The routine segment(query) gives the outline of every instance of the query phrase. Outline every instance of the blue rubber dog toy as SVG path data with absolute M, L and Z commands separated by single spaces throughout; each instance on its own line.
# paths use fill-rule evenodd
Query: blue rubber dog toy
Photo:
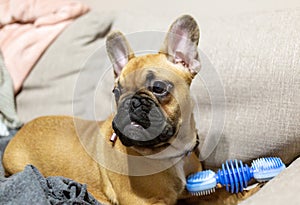
M 286 167 L 280 158 L 272 157 L 267 158 L 261 158 L 253 161 L 250 168 L 249 166 L 237 160 L 231 161 L 227 161 L 222 164 L 222 168 L 216 173 L 211 170 L 207 170 L 195 173 L 189 176 L 188 175 L 186 187 L 189 192 L 193 195 L 201 196 L 202 195 L 207 195 L 215 191 L 217 185 L 225 186 L 227 191 L 232 193 L 236 193 L 241 192 L 247 187 L 249 181 L 253 178 L 259 182 L 263 182 L 268 181 L 279 174 L 283 170 L 286 168 Z

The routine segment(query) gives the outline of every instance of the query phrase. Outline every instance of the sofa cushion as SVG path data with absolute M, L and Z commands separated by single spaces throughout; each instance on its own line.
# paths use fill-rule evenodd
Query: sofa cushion
M 300 158 L 296 159 L 287 169 L 282 172 L 275 178 L 266 184 L 261 190 L 251 197 L 240 204 L 241 205 L 261 205 L 259 204 L 268 205 L 280 205 L 285 204 L 294 205 L 299 204 L 300 199 L 299 195 L 296 194 L 300 187 L 299 183 L 300 179 L 299 171 L 300 169 Z
M 107 13 L 97 13 L 92 11 L 80 17 L 67 27 L 55 41 L 46 51 L 35 66 L 23 85 L 22 92 L 16 97 L 18 112 L 21 120 L 25 122 L 42 115 L 73 115 L 73 105 L 84 104 L 89 95 L 93 92 L 95 85 L 88 80 L 81 86 L 85 89 L 77 99 L 73 99 L 75 85 L 80 72 L 85 64 L 86 59 L 100 46 L 104 46 L 104 38 L 110 30 L 113 17 Z M 106 58 L 106 53 L 96 59 L 98 68 L 104 67 L 101 63 L 101 58 Z M 79 112 L 84 113 L 89 108 L 86 104 Z
M 213 21 L 202 29 L 201 49 L 206 53 L 220 77 L 225 93 L 225 110 L 222 112 L 222 97 L 213 101 L 208 97 L 217 92 L 213 90 L 204 89 L 206 84 L 193 84 L 198 93 L 196 96 L 200 112 L 197 116 L 199 133 L 203 136 L 202 141 L 202 158 L 208 167 L 219 167 L 226 159 L 240 159 L 247 162 L 259 157 L 274 156 L 281 157 L 285 163 L 289 163 L 300 155 L 300 74 L 299 70 L 300 66 L 299 58 L 300 54 L 300 9 L 245 14 Z M 223 127 L 218 124 L 212 124 L 214 110 L 217 118 L 225 115 Z M 215 128 L 219 129 L 223 128 L 221 134 L 214 135 Z M 213 144 L 218 144 L 214 150 L 210 149 Z M 208 72 L 204 66 L 202 72 Z M 207 136 L 210 129 L 212 134 Z M 213 103 L 217 105 L 212 109 Z

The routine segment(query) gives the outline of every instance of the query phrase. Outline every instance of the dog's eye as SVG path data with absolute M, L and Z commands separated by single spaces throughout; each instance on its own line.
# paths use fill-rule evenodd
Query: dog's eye
M 115 96 L 115 100 L 118 101 L 120 97 L 121 93 L 120 89 L 116 87 L 115 87 L 112 92 L 113 92 L 114 96 Z
M 167 82 L 161 81 L 154 81 L 151 87 L 150 88 L 151 91 L 156 95 L 163 96 L 168 94 L 170 86 L 170 84 L 165 83 Z

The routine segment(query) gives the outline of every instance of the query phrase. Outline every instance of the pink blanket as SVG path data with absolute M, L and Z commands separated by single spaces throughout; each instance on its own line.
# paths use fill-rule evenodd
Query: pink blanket
M 88 11 L 88 7 L 79 2 L 70 0 L 0 0 L 0 48 L 3 53 L 5 63 L 13 81 L 15 94 L 21 89 L 21 88 L 24 81 L 34 65 L 45 50 L 65 27 L 72 22 L 72 20 Z

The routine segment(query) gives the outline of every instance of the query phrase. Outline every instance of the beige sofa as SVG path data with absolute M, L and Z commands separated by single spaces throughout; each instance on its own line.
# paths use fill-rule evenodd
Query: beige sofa
M 296 191 L 300 188 L 299 181 L 300 160 L 296 158 L 300 156 L 300 37 L 300 9 L 284 9 L 275 11 L 259 12 L 251 12 L 224 17 L 213 17 L 200 19 L 201 16 L 194 15 L 201 27 L 201 38 L 199 47 L 203 59 L 203 67 L 192 87 L 193 96 L 197 104 L 195 109 L 198 129 L 201 139 L 201 159 L 205 168 L 217 169 L 226 159 L 240 159 L 247 163 L 256 158 L 270 156 L 278 156 L 289 166 L 283 173 L 263 187 L 258 193 L 240 204 L 246 205 L 253 204 L 299 204 L 300 198 Z M 91 12 L 79 18 L 65 30 L 47 50 L 36 65 L 25 82 L 22 92 L 16 97 L 18 113 L 21 120 L 25 122 L 42 115 L 65 114 L 101 120 L 114 110 L 111 92 L 113 76 L 109 69 L 108 60 L 104 48 L 105 37 L 110 30 L 118 29 L 127 34 L 149 37 L 147 32 L 138 34 L 132 32 L 153 30 L 166 32 L 169 25 L 177 17 L 177 13 L 166 15 L 158 15 L 138 10 L 134 12 Z M 83 71 L 96 74 L 86 76 Z

